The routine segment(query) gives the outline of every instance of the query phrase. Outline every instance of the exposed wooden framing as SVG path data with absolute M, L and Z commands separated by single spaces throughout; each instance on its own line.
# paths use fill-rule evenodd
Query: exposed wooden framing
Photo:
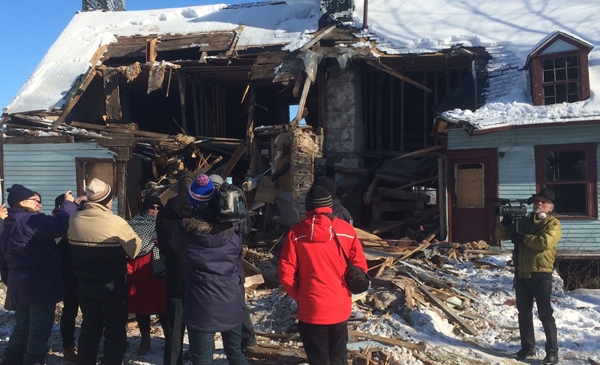
M 423 96 L 423 148 L 427 147 L 428 143 L 427 144 L 428 136 L 428 95 L 424 91 Z M 426 85 L 428 84 L 428 72 L 426 69 L 423 73 L 423 84 Z
M 400 152 L 404 152 L 405 150 L 405 138 L 406 140 L 405 131 L 405 96 L 404 98 L 405 92 L 405 84 L 404 80 L 401 80 L 400 91 L 401 96 L 400 111 L 401 114 L 400 119 Z
M 105 68 L 102 73 L 103 79 L 103 83 L 105 95 L 106 115 L 106 120 L 119 121 L 122 117 L 122 111 L 120 101 L 119 82 L 118 78 L 119 70 L 114 68 Z
M 444 186 L 445 179 L 444 158 L 440 157 L 438 160 L 438 192 L 436 197 L 436 201 L 439 207 L 439 211 L 440 217 L 439 221 L 440 229 L 440 235 L 441 239 L 446 239 L 447 235 L 447 227 L 446 204 L 446 190 Z
M 182 127 L 186 132 L 187 134 L 187 129 L 186 106 L 186 85 L 185 74 L 181 69 L 178 73 L 179 93 L 180 97 L 181 115 L 181 119 Z
M 403 158 L 408 157 L 410 157 L 423 154 L 429 152 L 445 148 L 442 146 L 430 146 L 432 147 L 427 147 L 419 150 L 404 154 L 400 156 L 393 158 L 394 160 Z
M 254 106 L 256 95 L 256 88 L 252 83 L 249 85 L 250 89 L 250 96 L 248 102 L 247 122 L 246 137 L 249 146 L 251 146 L 250 153 L 251 168 L 251 172 L 254 177 L 258 172 L 258 159 L 259 159 L 257 142 L 254 133 L 254 113 L 255 111 Z
M 220 173 L 219 175 L 224 179 L 226 179 L 229 175 L 241 157 L 245 151 L 247 146 L 246 142 L 245 141 L 241 143 L 240 143 L 237 148 L 236 150 L 227 163 L 225 167 Z
M 192 93 L 193 101 L 194 119 L 195 133 L 196 135 L 200 135 L 200 125 L 198 112 L 198 99 L 197 90 L 198 86 L 196 82 L 197 79 L 193 79 L 192 82 Z
M 407 77 L 390 67 L 384 64 L 370 60 L 368 60 L 367 63 L 368 64 L 399 79 L 402 80 L 427 92 L 431 94 L 432 90 L 421 84 Z
M 242 24 L 238 25 L 238 26 L 234 32 L 234 36 L 232 40 L 229 48 L 226 53 L 226 57 L 231 57 L 235 55 L 235 51 L 241 34 L 245 26 L 245 25 Z
M 170 135 L 152 132 L 137 130 L 132 130 L 125 127 L 120 127 L 118 128 L 100 125 L 76 121 L 72 121 L 70 125 L 73 127 L 77 127 L 87 129 L 99 131 L 103 131 L 113 133 L 117 133 L 130 134 L 135 136 L 144 137 L 156 138 L 161 139 L 173 139 Z
M 362 174 L 360 178 L 353 186 L 349 191 L 345 193 L 343 197 L 341 199 L 339 203 L 343 205 L 348 199 L 364 182 L 368 177 L 372 175 L 373 171 L 379 167 L 380 163 L 381 162 L 378 162 L 370 166 L 369 170 Z
M 299 104 L 296 116 L 295 117 L 290 124 L 292 128 L 295 128 L 302 119 L 302 117 L 306 103 L 306 101 L 311 84 L 311 81 L 309 77 L 306 77 L 302 94 Z
M 335 25 L 330 26 L 330 27 L 325 29 L 316 35 L 315 34 L 314 38 L 302 47 L 299 50 L 303 52 L 307 50 L 318 42 L 323 38 L 333 31 L 337 26 Z

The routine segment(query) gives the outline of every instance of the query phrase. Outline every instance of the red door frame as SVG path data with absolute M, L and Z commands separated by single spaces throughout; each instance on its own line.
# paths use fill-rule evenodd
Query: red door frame
M 494 235 L 495 228 L 498 222 L 498 217 L 493 214 L 493 207 L 498 205 L 490 200 L 497 198 L 499 194 L 498 189 L 498 152 L 496 148 L 488 148 L 486 149 L 453 150 L 446 152 L 447 159 L 446 168 L 447 193 L 448 199 L 447 205 L 448 219 L 448 238 L 453 242 L 459 242 L 460 237 L 453 237 L 453 219 L 458 219 L 458 217 L 454 217 L 454 205 L 456 201 L 455 186 L 454 165 L 458 163 L 478 163 L 483 162 L 485 167 L 484 174 L 484 185 L 485 193 L 484 197 L 485 205 L 484 207 L 487 215 L 487 219 L 484 218 L 488 228 L 487 237 L 479 238 L 491 245 L 497 245 L 499 242 Z

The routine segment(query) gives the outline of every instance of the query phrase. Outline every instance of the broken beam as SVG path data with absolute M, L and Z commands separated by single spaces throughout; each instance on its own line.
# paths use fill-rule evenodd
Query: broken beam
M 403 75 L 397 71 L 390 67 L 382 63 L 369 60 L 366 63 L 399 79 L 419 88 L 429 93 L 432 93 L 432 90 L 425 86 Z

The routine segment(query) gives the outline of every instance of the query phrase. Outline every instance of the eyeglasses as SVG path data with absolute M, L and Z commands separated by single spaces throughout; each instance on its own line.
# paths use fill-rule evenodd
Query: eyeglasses
M 26 200 L 28 200 L 35 201 L 37 204 L 42 205 L 42 204 L 41 200 L 39 200 L 34 198 L 30 198 Z
M 155 210 L 160 210 L 161 208 L 161 206 L 157 205 L 151 205 L 153 206 L 149 206 L 148 209 Z

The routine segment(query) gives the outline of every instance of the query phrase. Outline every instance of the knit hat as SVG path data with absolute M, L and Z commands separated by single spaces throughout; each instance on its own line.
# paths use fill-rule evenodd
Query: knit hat
M 145 210 L 152 206 L 157 205 L 161 207 L 163 207 L 163 206 L 162 202 L 158 196 L 154 195 L 150 195 L 145 197 L 142 203 L 142 210 Z
M 215 195 L 214 183 L 212 182 L 206 174 L 202 174 L 195 179 L 190 186 L 188 190 L 188 198 L 190 205 L 194 207 L 200 204 L 204 203 L 208 203 Z
M 329 191 L 325 187 L 318 185 L 313 184 L 313 185 L 308 192 L 305 199 L 305 208 L 307 212 L 308 212 L 317 208 L 326 207 L 332 207 L 332 197 Z
M 14 184 L 6 190 L 9 192 L 7 199 L 9 206 L 14 207 L 18 203 L 22 201 L 26 200 L 35 196 L 36 194 L 35 192 L 19 184 Z
M 106 204 L 112 197 L 112 190 L 110 186 L 101 180 L 96 178 L 93 178 L 86 188 L 86 193 L 87 201 L 93 203 Z
M 336 198 L 337 194 L 337 186 L 335 182 L 333 180 L 326 176 L 316 176 L 314 180 L 314 185 L 317 185 L 325 187 L 330 193 L 333 199 Z
M 209 179 L 212 181 L 215 186 L 215 188 L 219 188 L 224 182 L 223 178 L 219 175 L 217 174 L 213 174 L 209 176 Z

